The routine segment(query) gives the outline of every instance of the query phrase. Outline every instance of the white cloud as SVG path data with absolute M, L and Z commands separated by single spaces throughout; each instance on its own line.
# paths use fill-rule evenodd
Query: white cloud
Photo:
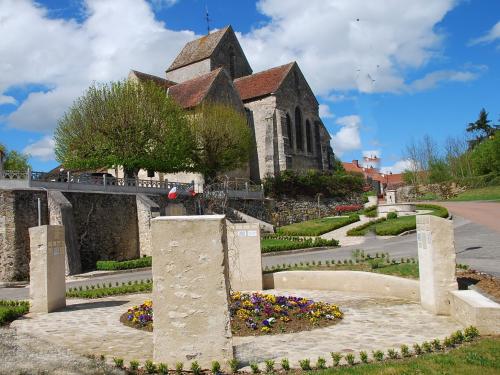
M 331 111 L 329 106 L 325 104 L 319 104 L 319 116 L 322 118 L 334 118 L 335 116 Z
M 381 168 L 381 172 L 387 174 L 392 173 L 396 174 L 397 173 L 401 173 L 408 169 L 411 169 L 412 165 L 411 161 L 407 159 L 403 159 L 398 161 L 394 164 L 391 166 L 386 166 Z
M 253 67 L 257 71 L 294 60 L 298 61 L 313 89 L 321 95 L 326 95 L 335 90 L 350 90 L 355 89 L 365 92 L 395 92 L 405 88 L 405 72 L 409 69 L 421 68 L 439 51 L 443 38 L 435 27 L 456 4 L 457 0 L 329 0 L 287 0 L 260 0 L 257 8 L 265 15 L 271 18 L 270 22 L 242 36 L 242 44 Z
M 153 7 L 157 9 L 161 9 L 173 6 L 174 5 L 179 1 L 177 0 L 149 0 Z
M 340 156 L 348 151 L 356 150 L 361 148 L 360 130 L 361 126 L 361 118 L 357 115 L 349 115 L 337 119 L 336 123 L 342 127 L 336 134 L 332 135 L 331 145 L 334 153 Z
M 499 21 L 484 35 L 478 38 L 471 40 L 470 45 L 483 44 L 490 43 L 500 39 L 500 21 Z
M 465 82 L 477 79 L 482 71 L 486 68 L 482 66 L 476 68 L 475 71 L 463 71 L 445 70 L 435 71 L 430 73 L 426 75 L 422 78 L 414 81 L 408 87 L 408 91 L 420 91 L 427 90 L 433 88 L 437 86 L 443 82 Z
M 54 151 L 55 143 L 52 137 L 46 136 L 41 139 L 35 142 L 30 144 L 24 148 L 23 152 L 28 154 L 31 156 L 43 161 L 51 161 L 55 160 L 55 156 Z
M 15 105 L 17 104 L 17 100 L 13 97 L 12 96 L 2 95 L 0 93 L 0 105 L 7 104 L 11 104 Z
M 2 72 L 0 79 L 0 98 L 5 97 L 5 91 L 10 87 L 34 84 L 50 87 L 49 91 L 31 93 L 25 101 L 5 120 L 8 126 L 28 130 L 35 130 L 49 133 L 55 128 L 57 120 L 76 97 L 80 95 L 93 81 L 106 81 L 124 79 L 131 68 L 163 76 L 166 68 L 186 42 L 194 38 L 195 34 L 190 31 L 172 31 L 167 29 L 163 23 L 156 20 L 150 5 L 144 0 L 122 0 L 118 2 L 111 0 L 88 0 L 84 1 L 85 17 L 82 23 L 49 17 L 46 9 L 27 0 L 1 0 L 0 5 L 0 68 Z

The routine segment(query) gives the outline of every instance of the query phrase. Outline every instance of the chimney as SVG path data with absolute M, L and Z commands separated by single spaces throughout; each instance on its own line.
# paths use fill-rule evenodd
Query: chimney
M 357 167 L 359 167 L 358 160 L 352 160 L 352 164 L 353 164 Z

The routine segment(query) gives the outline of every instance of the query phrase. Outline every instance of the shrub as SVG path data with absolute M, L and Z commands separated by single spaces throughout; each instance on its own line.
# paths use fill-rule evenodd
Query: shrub
M 413 350 L 416 355 L 421 355 L 423 352 L 422 347 L 417 343 L 416 342 L 413 346 Z
M 302 359 L 304 360 L 299 360 L 299 364 L 302 370 L 306 371 L 310 371 L 312 369 L 310 363 L 310 359 Z
M 154 374 L 155 373 L 157 369 L 155 364 L 150 360 L 146 360 L 144 368 L 146 372 L 146 373 L 150 374 Z
M 219 362 L 217 361 L 212 361 L 211 366 L 211 373 L 214 375 L 215 375 L 219 374 L 221 370 L 221 366 Z
M 396 219 L 398 216 L 397 212 L 390 212 L 387 214 L 387 218 L 388 220 L 392 219 Z
M 431 353 L 432 351 L 432 345 L 430 343 L 426 342 L 425 341 L 422 345 L 422 350 L 427 353 Z
M 368 228 L 372 226 L 374 224 L 380 223 L 386 220 L 386 218 L 381 218 L 376 220 L 367 222 L 366 223 L 354 228 L 350 229 L 347 233 L 348 236 L 364 236 L 368 230 Z
M 442 349 L 442 347 L 441 343 L 439 339 L 435 339 L 431 342 L 432 348 L 436 351 L 438 351 Z
M 453 343 L 457 345 L 462 343 L 464 341 L 464 337 L 463 333 L 459 330 L 452 334 L 450 338 Z
M 384 359 L 384 353 L 382 351 L 378 350 L 372 352 L 372 355 L 375 360 L 380 362 L 381 361 Z
M 288 371 L 290 370 L 290 366 L 289 361 L 287 358 L 283 358 L 281 361 L 281 366 L 283 370 L 287 372 Z
M 367 352 L 363 351 L 360 351 L 359 355 L 360 357 L 361 362 L 364 363 L 368 363 L 368 356 Z
M 117 357 L 113 358 L 113 361 L 116 367 L 122 369 L 124 364 L 124 362 L 123 358 L 115 358 Z
M 181 362 L 177 362 L 175 365 L 175 370 L 176 374 L 181 375 L 183 371 L 183 363 Z
M 335 211 L 337 214 L 341 214 L 349 212 L 355 212 L 360 210 L 364 207 L 361 205 L 340 205 L 335 207 Z
M 158 373 L 164 375 L 168 374 L 168 365 L 164 363 L 159 363 L 157 369 L 158 369 Z
M 400 350 L 401 352 L 401 356 L 404 357 L 409 357 L 411 355 L 410 352 L 409 347 L 406 345 L 401 345 Z
M 330 353 L 330 354 L 333 361 L 333 365 L 336 366 L 338 366 L 343 356 L 341 353 L 334 352 Z
M 355 364 L 355 358 L 354 354 L 350 353 L 349 352 L 346 356 L 346 359 L 349 365 L 351 365 L 351 366 Z
M 271 359 L 267 359 L 269 360 L 265 360 L 266 372 L 267 373 L 271 374 L 274 373 L 274 369 L 275 361 Z
M 316 364 L 316 369 L 322 370 L 320 369 L 325 369 L 327 368 L 326 364 L 326 360 L 322 357 L 318 357 Z
M 464 329 L 464 335 L 465 341 L 471 341 L 478 337 L 479 337 L 479 332 L 477 328 L 473 326 L 471 326 Z
M 152 263 L 152 257 L 143 257 L 139 258 L 125 261 L 97 261 L 96 266 L 96 270 L 116 270 L 133 269 L 138 268 L 151 267 Z
M 236 359 L 232 359 L 228 361 L 229 366 L 233 374 L 237 372 L 239 365 L 239 361 Z
M 136 371 L 139 367 L 139 361 L 135 360 L 131 360 L 133 361 L 130 361 L 130 370 Z
M 320 193 L 326 198 L 344 198 L 363 193 L 364 179 L 361 175 L 357 176 L 346 174 L 333 174 L 330 172 L 323 172 L 312 170 L 302 173 L 290 170 L 286 170 L 274 176 L 267 177 L 264 181 L 264 188 L 266 196 L 277 197 L 286 196 L 290 197 L 303 196 L 315 197 Z
M 392 359 L 397 359 L 399 357 L 398 352 L 394 349 L 388 349 L 387 353 L 389 358 Z
M 257 363 L 253 362 L 251 363 L 250 364 L 251 370 L 253 374 L 261 373 L 260 372 L 260 370 Z
M 450 337 L 446 337 L 443 341 L 443 346 L 447 348 L 450 348 L 454 346 L 454 344 L 451 338 Z
M 200 375 L 201 373 L 201 368 L 198 362 L 196 361 L 195 361 L 191 363 L 191 370 L 193 374 L 194 375 Z

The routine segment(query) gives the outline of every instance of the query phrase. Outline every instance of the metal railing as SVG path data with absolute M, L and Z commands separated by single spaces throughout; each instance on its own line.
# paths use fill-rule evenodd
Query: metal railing
M 144 193 L 159 194 L 168 193 L 173 187 L 177 187 L 179 195 L 189 194 L 193 191 L 199 193 L 203 191 L 207 196 L 222 198 L 263 199 L 264 194 L 262 185 L 253 183 L 247 180 L 242 179 L 226 180 L 222 182 L 208 185 L 202 188 L 195 186 L 195 182 L 185 183 L 166 181 L 123 178 L 117 178 L 105 173 L 75 173 L 65 172 L 54 175 L 47 172 L 28 171 L 0 171 L 0 188 L 42 188 L 66 191 L 84 191 L 130 193 Z

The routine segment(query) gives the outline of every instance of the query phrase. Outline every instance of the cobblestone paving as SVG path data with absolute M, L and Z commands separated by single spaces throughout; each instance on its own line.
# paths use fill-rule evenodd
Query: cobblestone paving
M 297 367 L 299 359 L 310 358 L 314 363 L 319 355 L 329 359 L 329 353 L 333 351 L 358 353 L 361 349 L 370 352 L 377 349 L 399 348 L 401 344 L 411 345 L 438 338 L 443 338 L 461 327 L 449 317 L 433 315 L 422 310 L 418 304 L 398 299 L 384 298 L 341 292 L 315 291 L 270 291 L 268 293 L 290 294 L 338 304 L 345 313 L 344 319 L 336 325 L 307 332 L 278 335 L 250 337 L 234 337 L 233 341 L 237 358 L 244 364 L 252 362 L 261 362 L 266 359 L 288 357 L 293 367 Z M 141 331 L 121 325 L 118 318 L 130 306 L 141 303 L 151 295 L 145 294 L 118 296 L 97 300 L 68 300 L 68 307 L 61 311 L 46 315 L 29 314 L 25 318 L 15 321 L 12 325 L 20 332 L 25 332 L 39 338 L 65 347 L 81 354 L 105 354 L 108 358 L 123 357 L 127 363 L 133 359 L 144 361 L 152 358 L 152 333 Z

